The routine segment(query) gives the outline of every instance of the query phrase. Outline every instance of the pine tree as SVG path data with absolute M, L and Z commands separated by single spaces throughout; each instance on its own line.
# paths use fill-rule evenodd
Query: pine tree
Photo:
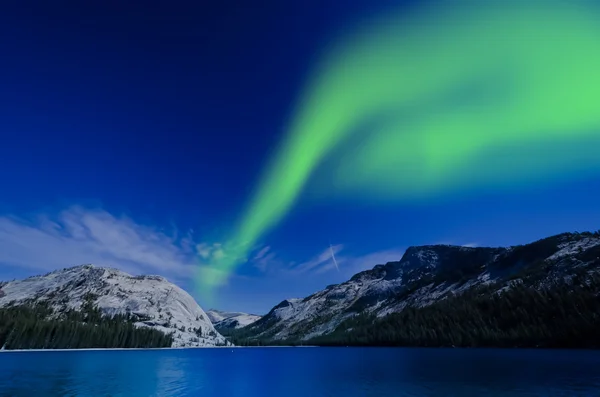
M 7 349 L 52 348 L 129 347 L 170 347 L 173 341 L 172 336 L 150 328 L 138 328 L 134 326 L 132 319 L 121 316 L 108 317 L 103 316 L 98 308 L 86 302 L 83 306 L 81 312 L 70 310 L 60 315 L 51 316 L 54 311 L 45 304 L 12 306 L 0 308 L 0 345 Z

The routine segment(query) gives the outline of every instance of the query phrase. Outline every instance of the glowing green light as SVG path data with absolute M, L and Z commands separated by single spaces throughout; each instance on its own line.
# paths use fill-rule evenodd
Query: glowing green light
M 263 175 L 239 223 L 223 248 L 227 255 L 207 260 L 221 270 L 224 278 L 246 256 L 252 246 L 285 216 L 317 170 L 320 177 L 328 177 L 337 195 L 361 194 L 372 199 L 410 200 L 487 185 L 502 186 L 552 178 L 579 168 L 600 167 L 600 157 L 593 151 L 600 143 L 600 28 L 596 7 L 585 1 L 551 1 L 524 3 L 508 1 L 454 2 L 442 7 L 422 9 L 417 15 L 393 15 L 367 25 L 334 48 L 317 68 L 298 107 L 287 135 Z M 374 120 L 376 127 L 367 128 Z

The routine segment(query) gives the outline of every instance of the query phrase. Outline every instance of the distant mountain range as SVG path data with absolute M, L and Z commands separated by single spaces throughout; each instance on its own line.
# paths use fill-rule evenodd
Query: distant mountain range
M 251 324 L 260 319 L 263 316 L 239 312 L 227 312 L 214 309 L 209 309 L 206 313 L 213 324 L 218 331 L 224 333 L 232 329 L 238 329 Z
M 85 265 L 64 269 L 18 281 L 0 282 L 0 349 L 110 347 L 178 347 L 242 345 L 338 345 L 561 347 L 585 347 L 600 348 L 600 232 L 590 233 L 565 233 L 524 245 L 502 248 L 474 248 L 446 245 L 432 245 L 408 248 L 400 260 L 379 265 L 355 275 L 344 283 L 329 286 L 305 298 L 284 300 L 263 316 L 214 310 L 204 312 L 189 294 L 160 276 L 133 276 L 115 269 Z
M 93 338 L 89 341 L 69 340 L 60 343 L 50 340 L 41 342 L 40 349 L 50 345 L 57 347 L 93 347 L 97 344 L 101 347 L 151 347 L 156 345 L 144 343 L 137 336 L 136 329 L 150 329 L 169 337 L 169 343 L 161 342 L 161 346 L 183 347 L 227 345 L 227 341 L 214 328 L 208 316 L 188 293 L 160 276 L 132 276 L 119 270 L 88 265 L 84 265 L 51 272 L 42 276 L 31 277 L 23 280 L 0 283 L 0 315 L 9 318 L 16 316 L 23 317 L 23 321 L 13 324 L 14 329 L 23 329 L 24 334 L 35 329 L 38 334 L 42 328 L 53 336 L 61 321 L 73 320 L 73 327 L 84 324 L 103 325 L 96 314 L 108 318 L 116 316 L 132 325 L 130 337 L 114 342 L 113 337 L 120 325 L 108 324 L 103 337 Z M 4 336 L 0 326 L 0 340 L 5 339 L 3 344 L 19 336 L 9 328 Z M 42 319 L 37 313 L 45 313 Z M 81 333 L 90 331 L 83 328 Z
M 263 345 L 286 344 L 447 345 L 473 346 L 486 345 L 529 346 L 600 345 L 600 233 L 565 233 L 524 245 L 502 248 L 474 248 L 446 245 L 433 245 L 408 248 L 401 259 L 358 273 L 344 283 L 333 285 L 302 299 L 288 299 L 278 304 L 267 314 L 251 324 L 230 333 L 231 341 L 237 344 Z M 507 318 L 507 323 L 492 318 L 492 314 Z M 563 312 L 572 308 L 576 314 Z M 464 312 L 456 311 L 460 306 Z

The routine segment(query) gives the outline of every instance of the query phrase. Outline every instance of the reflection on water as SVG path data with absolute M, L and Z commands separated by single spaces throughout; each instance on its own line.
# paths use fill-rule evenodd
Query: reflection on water
M 197 396 L 306 396 L 313 397 L 345 396 L 587 396 L 600 396 L 600 352 L 555 350 L 444 349 L 282 348 L 220 349 L 36 352 L 0 353 L 0 396 Z

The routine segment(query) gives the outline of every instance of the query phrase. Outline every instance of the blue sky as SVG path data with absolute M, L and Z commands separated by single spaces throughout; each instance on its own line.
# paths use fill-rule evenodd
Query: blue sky
M 1 36 L 0 149 L 0 279 L 18 278 L 83 263 L 118 267 L 130 272 L 162 274 L 195 294 L 191 280 L 197 261 L 194 247 L 237 216 L 280 137 L 312 65 L 329 42 L 366 16 L 381 13 L 396 2 L 324 0 L 297 2 L 270 1 L 204 5 L 199 2 L 144 3 L 144 8 L 117 2 L 40 2 L 37 7 L 15 4 L 0 15 Z M 499 245 L 522 243 L 563 231 L 600 229 L 600 173 L 591 173 L 509 191 L 474 191 L 459 197 L 443 197 L 418 205 L 373 204 L 363 201 L 300 203 L 261 243 L 263 248 L 218 290 L 213 302 L 199 302 L 204 307 L 264 313 L 284 298 L 304 296 L 379 263 L 400 258 L 406 246 L 436 243 Z M 330 243 L 336 254 L 340 271 L 331 263 Z M 408 13 L 413 5 L 404 1 Z

